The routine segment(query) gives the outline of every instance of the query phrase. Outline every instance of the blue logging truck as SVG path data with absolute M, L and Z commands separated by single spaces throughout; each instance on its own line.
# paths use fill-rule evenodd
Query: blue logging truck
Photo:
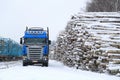
M 38 64 L 42 64 L 42 66 L 46 66 L 46 67 L 48 66 L 49 56 L 48 58 L 49 52 L 49 46 L 51 43 L 51 41 L 49 39 L 49 28 L 47 28 L 47 30 L 42 29 L 44 28 L 38 27 L 33 27 L 28 29 L 28 27 L 26 27 L 26 30 L 24 35 L 21 39 L 20 37 L 20 44 L 24 45 L 23 46 L 23 66 Z

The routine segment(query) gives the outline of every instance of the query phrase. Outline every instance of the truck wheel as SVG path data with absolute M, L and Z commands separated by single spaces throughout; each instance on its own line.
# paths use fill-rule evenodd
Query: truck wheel
M 27 66 L 27 64 L 25 63 L 23 63 L 23 66 Z
M 27 66 L 27 62 L 25 61 L 23 61 L 23 66 Z
M 44 62 L 42 66 L 48 67 L 48 62 L 45 62 L 45 64 Z
M 48 63 L 46 63 L 45 66 L 48 67 Z

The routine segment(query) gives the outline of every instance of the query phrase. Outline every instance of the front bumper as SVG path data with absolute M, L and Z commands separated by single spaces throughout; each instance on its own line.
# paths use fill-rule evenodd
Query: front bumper
M 29 65 L 38 64 L 48 63 L 48 59 L 44 59 L 36 60 L 25 59 L 24 61 L 23 59 L 23 63 L 25 63 Z

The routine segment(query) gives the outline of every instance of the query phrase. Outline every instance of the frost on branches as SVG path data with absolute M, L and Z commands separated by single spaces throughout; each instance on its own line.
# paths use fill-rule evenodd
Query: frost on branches
M 80 13 L 76 15 L 72 16 L 71 20 L 68 23 L 64 31 L 61 32 L 58 37 L 56 43 L 54 50 L 54 59 L 55 59 L 62 62 L 66 65 L 70 67 L 74 67 L 78 69 L 80 69 L 98 72 L 107 72 L 111 74 L 118 75 L 120 75 L 120 67 L 119 69 L 120 63 L 120 13 L 114 12 L 108 12 L 110 13 L 104 12 L 97 12 L 99 13 L 94 12 L 94 13 L 89 12 L 87 13 Z

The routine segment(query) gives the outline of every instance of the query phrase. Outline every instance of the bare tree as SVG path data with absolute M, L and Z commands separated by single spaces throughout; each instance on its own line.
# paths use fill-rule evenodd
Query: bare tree
M 120 10 L 120 0 L 92 0 L 92 1 L 87 3 L 86 11 L 89 12 L 115 12 Z

